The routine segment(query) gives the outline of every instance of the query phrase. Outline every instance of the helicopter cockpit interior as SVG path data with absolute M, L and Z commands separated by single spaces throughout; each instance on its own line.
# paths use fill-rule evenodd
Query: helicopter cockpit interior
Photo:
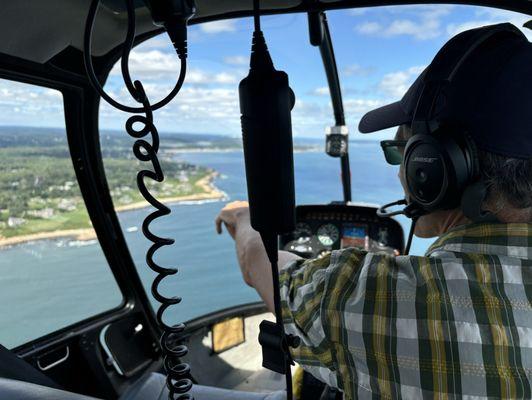
M 343 399 L 342 393 L 293 365 L 288 348 L 297 346 L 297 340 L 284 333 L 279 298 L 275 298 L 275 315 L 241 282 L 233 288 L 238 268 L 206 283 L 205 277 L 221 264 L 237 263 L 228 237 L 218 239 L 224 250 L 213 250 L 205 238 L 213 233 L 213 217 L 223 201 L 249 198 L 252 227 L 261 233 L 276 281 L 278 249 L 314 259 L 335 250 L 352 247 L 365 251 L 396 256 L 410 253 L 413 232 L 399 213 L 385 213 L 378 202 L 388 185 L 400 191 L 400 185 L 371 167 L 368 160 L 373 151 L 366 142 L 357 142 L 350 114 L 382 103 L 367 92 L 380 88 L 371 75 L 376 67 L 340 62 L 334 33 L 347 37 L 356 31 L 369 38 L 411 35 L 429 59 L 429 51 L 420 44 L 442 29 L 430 15 L 419 31 L 403 20 L 391 28 L 373 20 L 336 30 L 334 12 L 364 18 L 363 10 L 421 5 L 426 2 L 386 0 L 31 0 L 23 2 L 3 1 L 0 10 L 0 79 L 9 83 L 0 92 L 0 110 L 6 110 L 6 122 L 0 121 L 0 144 L 6 177 L 0 186 L 0 246 L 5 262 L 0 265 L 1 318 L 0 337 L 0 399 L 128 400 L 189 399 L 191 387 L 196 399 Z M 526 22 L 532 14 L 532 2 L 520 0 L 431 2 L 435 14 L 451 4 L 510 13 Z M 325 134 L 300 141 L 301 109 L 307 107 L 305 118 L 317 120 Z M 421 67 L 405 76 L 385 68 L 388 88 L 398 94 Z M 301 94 L 292 83 L 296 74 L 302 83 L 319 75 L 324 86 Z M 236 21 L 245 21 L 240 44 L 220 38 L 222 32 L 235 32 Z M 223 137 L 199 133 L 215 113 L 212 125 L 236 135 Z M 270 43 L 270 32 L 296 25 L 300 34 L 292 38 L 285 31 Z M 289 53 L 301 63 L 290 69 L 276 61 Z M 340 76 L 366 82 L 366 92 L 355 85 L 343 86 Z M 222 58 L 228 71 L 203 72 L 200 67 L 218 65 Z M 187 257 L 196 259 L 195 270 L 178 267 Z M 309 158 L 304 166 L 299 162 L 306 151 L 320 154 L 321 159 Z M 377 194 L 363 194 L 359 182 L 366 181 Z M 367 100 L 344 101 L 353 93 L 367 95 Z M 321 108 L 308 103 L 306 96 L 318 96 Z M 312 53 L 318 69 L 312 72 L 307 56 Z M 59 269 L 55 264 L 67 253 L 69 262 Z M 291 38 L 296 43 L 289 51 L 280 45 Z M 180 256 L 167 249 L 175 245 L 185 252 Z M 72 298 L 72 310 L 57 306 Z M 44 106 L 31 107 L 35 98 L 44 99 Z M 21 311 L 14 304 L 25 303 L 32 312 Z M 13 265 L 19 265 L 19 276 L 10 275 Z M 195 49 L 204 46 L 204 54 L 195 58 Z M 475 24 L 481 26 L 486 14 L 479 14 Z M 224 294 L 216 294 L 216 286 L 226 286 Z M 226 85 L 220 89 L 207 86 L 214 82 Z M 31 118 L 32 132 L 22 128 Z M 222 122 L 230 113 L 233 126 Z M 178 244 L 172 237 L 180 225 Z M 99 288 L 93 294 L 86 289 L 90 285 Z M 60 133 L 46 129 L 61 125 Z M 246 48 L 245 57 L 235 48 Z M 206 223 L 196 217 L 204 212 Z M 300 197 L 299 184 L 307 191 Z M 218 62 L 207 59 L 216 53 Z M 32 267 L 23 264 L 30 256 Z M 297 45 L 302 54 L 293 54 Z

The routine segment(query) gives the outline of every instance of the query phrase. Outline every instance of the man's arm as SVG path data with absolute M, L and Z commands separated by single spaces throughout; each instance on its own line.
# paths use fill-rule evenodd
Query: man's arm
M 250 225 L 248 202 L 233 202 L 225 206 L 216 219 L 216 228 L 218 233 L 222 234 L 222 223 L 226 228 L 235 241 L 237 255 L 242 274 L 245 282 L 257 291 L 270 311 L 274 313 L 273 288 L 271 266 L 260 236 Z M 290 262 L 301 258 L 287 251 L 279 251 L 279 259 L 278 263 L 280 270 Z
M 332 386 L 343 388 L 341 372 L 353 372 L 343 359 L 339 361 L 334 347 L 339 345 L 338 338 L 343 338 L 341 323 L 344 319 L 343 308 L 345 304 L 338 300 L 348 298 L 351 291 L 355 289 L 356 276 L 364 258 L 364 253 L 351 249 L 347 249 L 333 257 L 329 254 L 310 260 L 304 260 L 297 256 L 287 252 L 279 252 L 281 302 L 283 321 L 286 332 L 298 336 L 302 343 L 296 348 L 290 348 L 293 358 L 314 376 Z M 216 219 L 217 232 L 222 233 L 222 225 L 226 226 L 228 233 L 235 239 L 238 258 L 244 279 L 248 284 L 256 289 L 271 311 L 273 311 L 273 296 L 271 270 L 269 262 L 259 234 L 250 227 L 248 206 L 246 202 L 235 202 L 227 205 Z M 340 344 L 345 350 L 349 346 Z M 336 321 L 332 327 L 329 321 Z M 358 300 L 364 297 L 359 295 Z

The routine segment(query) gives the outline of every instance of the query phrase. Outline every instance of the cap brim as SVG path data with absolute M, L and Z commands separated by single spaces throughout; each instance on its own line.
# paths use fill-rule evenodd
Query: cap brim
M 370 133 L 393 127 L 401 125 L 406 123 L 411 122 L 411 118 L 402 108 L 399 101 L 371 111 L 365 114 L 362 118 L 359 124 L 359 131 L 362 133 Z

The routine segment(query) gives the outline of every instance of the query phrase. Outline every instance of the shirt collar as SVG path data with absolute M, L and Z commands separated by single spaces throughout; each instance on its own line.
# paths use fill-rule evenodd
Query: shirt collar
M 430 256 L 439 251 L 448 251 L 462 253 L 491 254 L 501 256 L 507 256 L 528 259 L 532 259 L 532 224 L 522 223 L 476 223 L 453 228 L 444 234 L 432 245 L 429 248 L 426 255 Z

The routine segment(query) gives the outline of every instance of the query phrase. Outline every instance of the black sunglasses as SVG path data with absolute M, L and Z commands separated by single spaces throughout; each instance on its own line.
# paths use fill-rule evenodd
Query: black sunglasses
M 407 141 L 405 140 L 385 140 L 380 143 L 384 153 L 385 158 L 388 163 L 392 165 L 400 165 L 403 159 L 403 154 Z

